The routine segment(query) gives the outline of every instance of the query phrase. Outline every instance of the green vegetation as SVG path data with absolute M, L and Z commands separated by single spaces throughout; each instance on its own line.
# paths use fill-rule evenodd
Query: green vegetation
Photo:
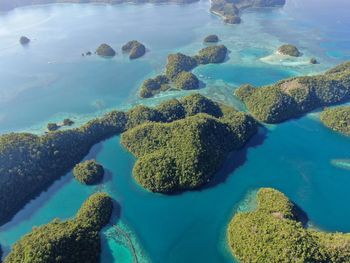
M 104 174 L 104 170 L 103 166 L 99 164 L 94 160 L 88 160 L 83 162 L 76 165 L 73 170 L 73 174 L 78 181 L 84 184 L 92 185 L 95 184 L 99 183 L 102 179 Z
M 314 76 L 296 77 L 281 81 L 273 85 L 255 89 L 250 86 L 244 86 L 238 89 L 235 93 L 245 104 L 248 109 L 255 117 L 261 121 L 269 123 L 277 123 L 300 115 L 320 107 L 347 101 L 350 97 L 350 62 L 346 62 L 322 74 Z
M 224 45 L 221 45 L 217 46 L 211 46 L 203 49 L 199 51 L 198 55 L 197 55 L 194 57 L 197 61 L 198 64 L 220 63 L 224 62 L 226 58 L 227 52 L 228 51 L 226 47 Z
M 63 221 L 56 219 L 45 225 L 35 228 L 28 234 L 15 243 L 11 252 L 5 259 L 4 263 L 12 263 L 19 262 L 34 263 L 63 262 L 67 263 L 86 262 L 94 263 L 100 262 L 101 244 L 99 235 L 99 231 L 109 222 L 112 213 L 113 205 L 112 199 L 106 193 L 96 193 L 88 198 L 81 207 L 74 219 Z
M 125 52 L 129 53 L 129 58 L 131 59 L 135 59 L 143 56 L 146 52 L 146 47 L 142 44 L 139 42 L 135 40 L 132 40 L 127 43 L 122 47 L 122 51 Z
M 170 80 L 175 81 L 177 76 L 182 72 L 185 71 L 190 71 L 197 66 L 197 62 L 196 59 L 189 56 L 187 56 L 181 53 L 178 53 L 174 54 L 170 54 L 168 57 L 168 61 L 166 67 L 166 75 Z
M 140 96 L 143 98 L 147 98 L 152 97 L 157 94 L 161 92 L 159 91 L 165 91 L 169 89 L 170 89 L 169 80 L 165 75 L 160 75 L 152 79 L 149 79 L 145 80 L 141 88 L 140 92 Z
M 169 123 L 153 122 L 147 122 L 123 133 L 121 143 L 138 158 L 133 170 L 134 177 L 142 186 L 153 192 L 169 193 L 197 188 L 209 182 L 214 174 L 218 171 L 228 153 L 243 146 L 251 136 L 255 134 L 257 130 L 256 122 L 250 116 L 227 107 L 221 106 L 200 95 L 192 95 L 180 101 L 173 100 L 160 106 L 164 121 Z
M 216 35 L 208 35 L 208 36 L 204 38 L 204 43 L 215 43 L 219 42 L 219 37 Z
M 282 6 L 285 4 L 286 0 L 233 0 L 235 1 L 229 0 L 211 0 L 211 6 L 210 11 L 213 13 L 222 17 L 225 23 L 235 24 L 239 24 L 241 22 L 240 15 L 240 11 L 251 7 L 256 8 Z
M 349 136 L 350 136 L 350 106 L 343 106 L 345 107 L 329 108 L 325 110 L 320 114 L 320 118 L 324 125 L 335 131 L 337 131 Z
M 187 90 L 198 89 L 199 87 L 199 81 L 198 79 L 193 73 L 184 71 L 179 74 L 178 75 L 175 81 L 175 84 L 178 89 Z
M 302 55 L 296 46 L 288 44 L 284 44 L 286 45 L 283 45 L 278 48 L 278 52 L 281 54 L 295 57 L 298 57 Z
M 29 44 L 30 40 L 29 38 L 25 36 L 21 36 L 19 41 L 21 45 L 25 45 Z
M 240 212 L 235 215 L 228 226 L 228 241 L 233 253 L 237 259 L 243 262 L 261 262 L 261 261 L 274 263 L 289 262 L 328 262 L 350 262 L 350 234 L 336 233 L 327 233 L 310 229 L 305 229 L 300 219 L 302 211 L 283 194 L 276 190 L 269 188 L 263 188 L 258 191 L 257 198 L 257 207 L 255 211 L 249 212 Z
M 212 46 L 204 48 L 198 52 L 198 54 L 192 57 L 185 55 L 181 53 L 171 54 L 168 57 L 166 68 L 166 72 L 165 76 L 160 75 L 153 79 L 147 79 L 143 84 L 140 90 L 140 97 L 144 98 L 148 98 L 160 93 L 161 91 L 165 91 L 171 89 L 171 81 L 175 84 L 175 89 L 195 89 L 199 88 L 199 81 L 197 77 L 193 74 L 189 72 L 200 64 L 217 63 L 221 63 L 225 60 L 228 50 L 223 44 L 218 46 Z
M 96 51 L 97 55 L 104 57 L 112 57 L 116 55 L 116 53 L 112 47 L 106 44 L 101 44 L 97 49 Z
M 27 133 L 13 133 L 5 134 L 0 136 L 0 179 L 0 224 L 5 223 L 30 200 L 35 197 L 49 186 L 57 179 L 71 170 L 74 165 L 80 162 L 89 151 L 94 144 L 124 131 L 128 121 L 135 122 L 132 115 L 128 117 L 126 113 L 122 112 L 113 111 L 100 118 L 95 119 L 78 128 L 69 130 L 50 132 L 41 136 Z
M 0 136 L 0 189 L 0 225 L 5 223 L 9 220 L 30 200 L 35 197 L 48 187 L 56 180 L 67 173 L 78 163 L 84 158 L 94 144 L 146 122 L 169 122 L 173 121 L 202 112 L 207 113 L 216 117 L 220 117 L 223 114 L 217 104 L 199 94 L 186 97 L 182 101 L 172 100 L 163 103 L 154 109 L 143 106 L 138 106 L 127 112 L 112 111 L 99 118 L 93 119 L 81 127 L 67 130 L 57 131 L 50 132 L 41 136 L 27 133 L 13 133 L 5 134 Z

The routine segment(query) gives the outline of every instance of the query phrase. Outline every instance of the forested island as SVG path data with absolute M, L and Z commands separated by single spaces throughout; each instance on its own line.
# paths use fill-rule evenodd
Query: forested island
M 215 43 L 219 42 L 219 37 L 216 35 L 208 35 L 208 36 L 204 38 L 203 42 L 206 43 Z
M 327 106 L 350 100 L 350 62 L 345 62 L 322 74 L 313 76 L 294 77 L 289 79 L 283 80 L 273 85 L 259 88 L 255 88 L 250 85 L 244 85 L 235 91 L 235 95 L 244 102 L 247 108 L 254 117 L 261 121 L 268 123 L 278 123 L 288 119 L 296 117 L 320 107 Z
M 91 185 L 99 183 L 103 178 L 104 174 L 104 170 L 103 166 L 99 164 L 94 160 L 87 160 L 83 162 L 76 165 L 73 170 L 73 174 L 76 179 L 80 182 L 84 184 Z
M 296 46 L 290 44 L 286 44 L 281 46 L 278 48 L 278 53 L 284 55 L 295 57 L 298 57 L 302 55 L 302 53 L 300 52 Z
M 116 54 L 115 50 L 109 45 L 104 43 L 100 45 L 96 50 L 96 54 L 103 57 L 112 57 L 116 55 Z
M 146 47 L 141 43 L 136 40 L 132 40 L 127 43 L 122 47 L 122 51 L 129 54 L 129 58 L 132 59 L 136 59 L 143 56 L 146 52 Z
M 285 0 L 258 0 L 260 1 L 252 0 L 211 0 L 211 6 L 210 11 L 213 13 L 222 17 L 225 23 L 233 24 L 237 24 L 241 23 L 240 14 L 242 10 L 249 8 L 254 8 L 271 7 L 282 6 L 285 4 Z
M 78 128 L 51 132 L 40 136 L 28 133 L 8 133 L 0 136 L 0 161 L 3 165 L 0 168 L 0 218 L 0 224 L 6 223 L 30 200 L 35 197 L 52 184 L 56 180 L 68 172 L 85 157 L 94 144 L 146 122 L 170 122 L 194 115 L 198 113 L 207 113 L 221 118 L 216 122 L 228 120 L 220 116 L 219 106 L 208 107 L 216 104 L 198 95 L 192 95 L 183 100 L 187 103 L 182 105 L 173 101 L 163 104 L 156 108 L 150 108 L 143 106 L 138 106 L 127 112 L 113 111 L 93 120 Z M 250 127 L 246 132 L 244 128 L 245 121 L 237 129 L 241 127 L 243 131 L 238 130 L 236 134 L 247 132 L 246 134 L 255 133 L 255 123 L 249 116 L 242 113 L 233 113 L 232 122 L 240 116 L 243 120 L 249 120 Z M 217 114 L 211 114 L 213 109 L 219 110 Z
M 320 117 L 321 120 L 323 124 L 333 130 L 341 133 L 345 135 L 350 136 L 350 106 L 342 106 L 344 107 L 328 108 L 321 112 Z
M 113 206 L 112 200 L 106 193 L 96 193 L 89 197 L 80 208 L 74 219 L 70 219 L 66 221 L 55 219 L 51 222 L 45 225 L 33 229 L 30 233 L 25 235 L 18 241 L 14 245 L 11 252 L 5 258 L 4 263 L 12 263 L 23 262 L 38 263 L 59 262 L 72 263 L 83 262 L 96 263 L 100 262 L 101 244 L 99 233 L 103 227 L 107 225 L 112 214 Z
M 180 100 L 174 100 L 161 104 L 157 109 L 168 117 L 166 122 L 157 122 L 145 123 L 123 133 L 121 143 L 138 158 L 133 170 L 134 177 L 142 186 L 153 192 L 170 193 L 197 188 L 209 182 L 214 174 L 219 170 L 228 153 L 243 146 L 257 131 L 257 125 L 253 118 L 230 107 L 222 106 L 200 95 L 193 95 Z
M 188 56 L 182 53 L 170 54 L 168 57 L 166 66 L 165 75 L 159 75 L 152 79 L 145 80 L 140 91 L 140 97 L 145 98 L 153 97 L 155 95 L 172 88 L 171 82 L 176 89 L 182 90 L 180 89 L 190 90 L 199 88 L 199 80 L 194 74 L 189 71 L 193 70 L 196 66 L 212 63 L 221 63 L 225 61 L 228 51 L 225 45 L 218 45 L 216 46 L 211 46 L 201 49 L 196 56 Z
M 235 257 L 242 262 L 269 262 L 273 263 L 288 262 L 331 262 L 333 263 L 350 261 L 350 234 L 321 232 L 313 229 L 305 228 L 305 217 L 302 211 L 282 193 L 274 189 L 268 188 L 261 188 L 257 194 L 257 206 L 254 211 L 248 212 L 239 212 L 234 216 L 229 225 L 227 233 L 229 245 Z

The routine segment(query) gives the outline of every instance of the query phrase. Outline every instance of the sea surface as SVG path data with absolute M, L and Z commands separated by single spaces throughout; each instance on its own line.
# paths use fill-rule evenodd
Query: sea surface
M 137 104 L 155 105 L 167 99 L 187 95 L 194 91 L 166 92 L 146 101 L 138 98 L 138 89 L 143 80 L 162 72 L 169 53 L 180 52 L 193 55 L 204 46 L 202 40 L 207 34 L 217 34 L 230 51 L 229 57 L 224 64 L 200 66 L 193 71 L 203 83 L 200 93 L 243 110 L 243 106 L 232 93 L 239 85 L 247 83 L 257 86 L 267 85 L 287 77 L 316 74 L 350 58 L 350 2 L 346 0 L 287 0 L 286 7 L 260 10 L 248 10 L 242 14 L 242 25 L 226 25 L 216 16 L 209 13 L 209 3 L 205 1 L 187 5 L 126 5 L 62 4 L 25 7 L 0 14 L 0 133 L 24 131 L 42 134 L 48 122 L 59 122 L 66 118 L 74 119 L 77 126 L 112 109 L 126 110 Z M 169 196 L 147 192 L 134 181 L 131 171 L 136 159 L 120 145 L 120 137 L 116 136 L 93 147 L 86 159 L 95 158 L 108 170 L 102 185 L 94 186 L 80 185 L 69 172 L 25 207 L 8 223 L 0 227 L 0 243 L 6 255 L 14 243 L 36 226 L 50 222 L 54 218 L 66 219 L 73 216 L 87 197 L 94 192 L 103 190 L 109 192 L 118 203 L 111 223 L 124 231 L 118 233 L 113 226 L 106 227 L 102 234 L 102 263 L 118 262 L 125 263 L 135 260 L 128 237 L 136 249 L 138 262 L 236 262 L 226 245 L 226 226 L 237 209 L 249 209 L 250 202 L 243 202 L 260 187 L 273 187 L 283 192 L 305 210 L 310 220 L 308 225 L 322 230 L 350 232 L 350 215 L 349 202 L 350 172 L 344 160 L 350 159 L 350 139 L 327 129 L 319 122 L 319 113 L 315 111 L 301 118 L 262 128 L 246 147 L 231 154 L 213 184 L 200 190 Z M 135 38 L 147 45 L 148 51 L 143 58 L 131 61 L 119 50 L 123 44 Z M 297 44 L 304 56 L 296 59 L 282 59 L 273 53 L 283 43 Z M 83 52 L 94 51 L 100 43 L 109 43 L 119 54 L 111 59 L 81 56 Z M 17 39 L 24 34 L 33 40 L 27 47 L 20 46 Z M 312 56 L 321 63 L 311 66 L 308 62 Z

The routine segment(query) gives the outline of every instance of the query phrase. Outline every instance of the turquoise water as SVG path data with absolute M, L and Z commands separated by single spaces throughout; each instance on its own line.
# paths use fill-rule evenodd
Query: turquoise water
M 330 0 L 318 5 L 319 12 L 315 12 L 312 1 L 291 0 L 283 9 L 246 12 L 243 16 L 244 23 L 239 26 L 226 26 L 217 17 L 208 13 L 208 2 L 201 2 L 185 6 L 171 5 L 125 5 L 115 6 L 93 5 L 53 5 L 21 8 L 0 15 L 0 77 L 3 81 L 0 87 L 0 133 L 23 130 L 41 133 L 47 122 L 70 117 L 80 123 L 113 108 L 124 109 L 140 103 L 154 105 L 167 98 L 183 96 L 189 92 L 170 92 L 142 102 L 137 97 L 138 86 L 146 78 L 162 71 L 168 53 L 179 51 L 194 55 L 202 46 L 201 39 L 209 33 L 217 33 L 230 50 L 228 61 L 221 65 L 209 65 L 197 68 L 195 72 L 206 85 L 200 92 L 238 107 L 242 107 L 233 95 L 233 89 L 244 83 L 266 85 L 290 76 L 319 72 L 348 58 L 350 37 L 348 29 L 350 22 L 346 12 L 349 2 L 337 1 L 339 7 L 330 10 Z M 213 184 L 201 190 L 171 196 L 149 193 L 136 184 L 131 175 L 135 158 L 119 144 L 119 137 L 112 138 L 94 147 L 86 158 L 95 158 L 105 166 L 107 174 L 102 185 L 89 187 L 76 182 L 70 173 L 63 177 L 18 213 L 12 221 L 0 228 L 0 243 L 7 254 L 13 243 L 36 226 L 46 223 L 57 217 L 64 219 L 73 216 L 87 197 L 96 190 L 108 191 L 118 203 L 112 222 L 129 234 L 141 262 L 235 262 L 225 245 L 225 229 L 233 213 L 242 207 L 241 202 L 250 193 L 260 187 L 274 187 L 283 192 L 307 212 L 311 225 L 329 231 L 350 231 L 350 210 L 346 208 L 348 204 L 349 170 L 332 165 L 332 160 L 350 159 L 350 139 L 330 131 L 321 125 L 316 112 L 278 125 L 270 125 L 260 131 L 244 149 L 232 153 Z M 144 58 L 131 62 L 119 52 L 115 58 L 107 60 L 96 57 L 80 57 L 82 52 L 96 48 L 101 42 L 108 42 L 117 50 L 124 42 L 135 38 L 144 42 L 150 50 Z M 116 234 L 112 227 L 107 227 L 102 233 L 103 245 L 102 262 L 132 262 L 133 255 L 125 237 Z M 322 63 L 315 66 L 307 65 L 301 61 L 285 64 L 270 60 L 266 63 L 261 59 L 272 54 L 276 47 L 285 42 L 297 43 L 306 57 L 317 57 Z M 24 34 L 34 39 L 26 49 L 17 44 L 18 37 Z M 336 21 L 328 18 L 337 14 Z

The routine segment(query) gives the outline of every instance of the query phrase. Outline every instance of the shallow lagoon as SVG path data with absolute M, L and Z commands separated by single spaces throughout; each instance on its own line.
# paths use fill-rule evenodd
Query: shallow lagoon
M 318 72 L 349 58 L 350 33 L 346 30 L 350 22 L 343 11 L 348 3 L 338 1 L 343 8 L 336 8 L 337 21 L 327 20 L 323 11 L 327 3 L 318 6 L 321 10 L 317 17 L 312 7 L 299 0 L 289 1 L 285 8 L 255 12 L 249 11 L 243 15 L 244 23 L 239 26 L 226 26 L 215 16 L 208 13 L 208 2 L 201 2 L 186 6 L 170 5 L 124 5 L 116 6 L 94 5 L 53 5 L 21 8 L 0 16 L 0 76 L 3 80 L 0 90 L 0 132 L 27 130 L 40 133 L 47 122 L 69 117 L 82 122 L 112 108 L 125 109 L 141 102 L 137 97 L 138 86 L 144 79 L 162 70 L 168 53 L 179 51 L 194 55 L 202 46 L 202 38 L 210 33 L 217 33 L 231 51 L 228 61 L 221 65 L 210 65 L 197 68 L 195 72 L 206 85 L 200 92 L 219 100 L 242 107 L 232 94 L 233 89 L 243 83 L 249 82 L 255 85 L 265 85 L 289 76 Z M 350 139 L 327 130 L 319 123 L 317 113 L 313 113 L 300 119 L 268 127 L 255 136 L 247 147 L 232 154 L 217 177 L 217 182 L 201 190 L 173 196 L 167 196 L 146 192 L 135 183 L 131 175 L 134 159 L 119 143 L 119 136 L 95 146 L 87 158 L 96 157 L 108 171 L 103 186 L 89 187 L 80 185 L 68 174 L 29 204 L 10 222 L 0 228 L 0 241 L 6 252 L 13 243 L 34 226 L 46 223 L 56 217 L 67 218 L 75 214 L 81 204 L 92 192 L 103 189 L 111 193 L 120 206 L 112 221 L 130 234 L 142 261 L 165 262 L 232 262 L 232 258 L 225 246 L 225 228 L 233 212 L 248 193 L 259 187 L 276 187 L 307 211 L 312 226 L 331 231 L 350 231 L 350 210 L 346 209 L 349 201 L 347 196 L 350 179 L 348 170 L 335 167 L 330 162 L 334 159 L 348 159 L 350 155 Z M 107 60 L 96 57 L 80 57 L 82 52 L 92 50 L 102 42 L 107 42 L 117 49 L 125 42 L 134 38 L 141 40 L 151 50 L 144 58 L 131 62 L 119 52 L 115 58 Z M 260 61 L 283 42 L 292 42 L 300 46 L 305 56 L 316 56 L 322 63 L 316 66 L 267 64 Z M 113 228 L 106 228 L 103 235 L 103 262 L 132 262 L 132 255 L 125 239 L 112 237 Z M 189 92 L 171 92 L 143 102 L 153 105 L 167 98 L 183 96 Z M 16 43 L 22 33 L 34 39 L 29 47 L 24 49 Z M 303 4 L 304 16 L 294 11 Z

